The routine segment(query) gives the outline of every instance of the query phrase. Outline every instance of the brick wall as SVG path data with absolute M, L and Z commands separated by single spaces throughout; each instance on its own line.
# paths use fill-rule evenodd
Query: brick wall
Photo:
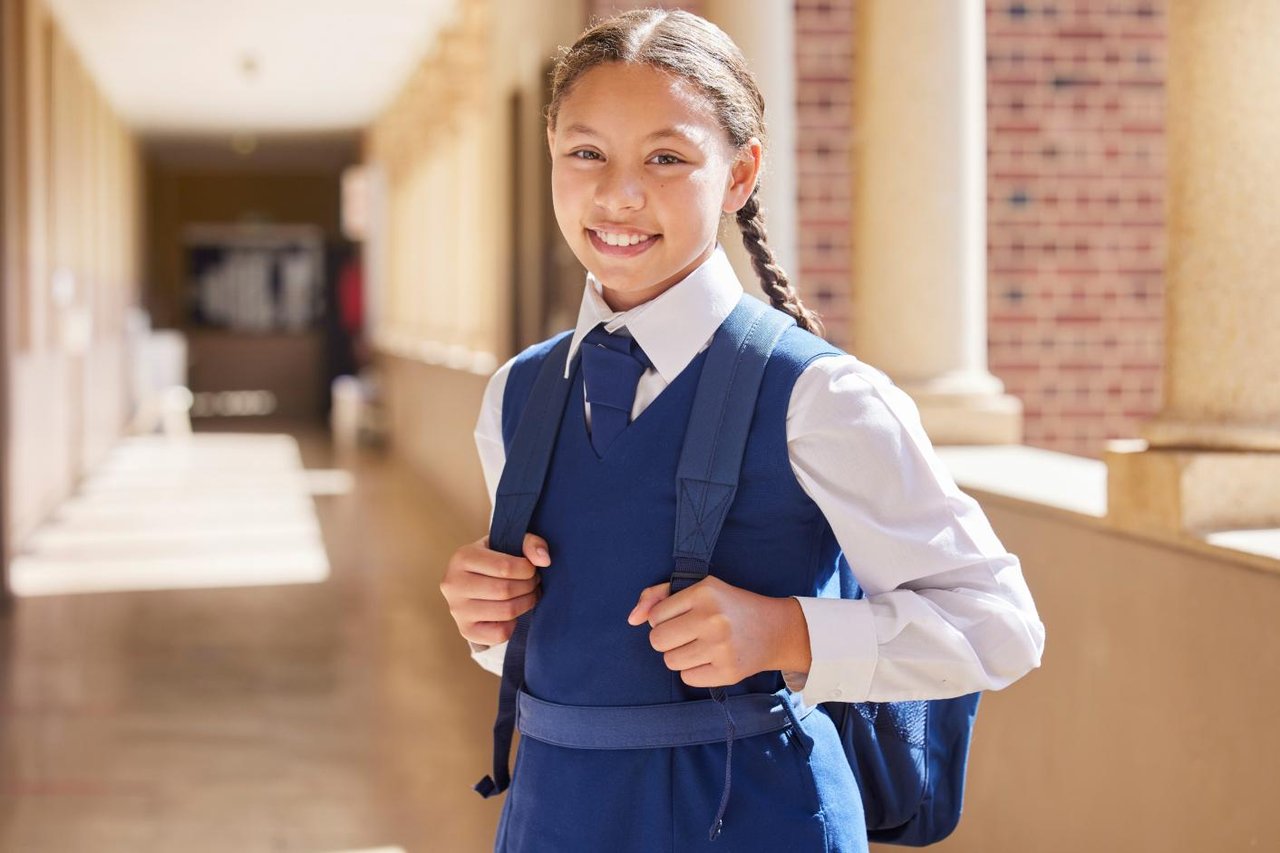
M 682 9 L 695 14 L 703 14 L 701 0 L 642 0 L 588 0 L 588 13 L 590 18 L 594 20 L 608 17 L 619 12 L 642 8 Z
M 795 0 L 795 46 L 797 109 L 797 179 L 799 199 L 798 270 L 788 270 L 799 287 L 803 300 L 822 315 L 830 339 L 840 345 L 848 344 L 851 257 L 850 252 L 851 167 L 850 150 L 853 26 L 853 0 Z M 623 9 L 650 6 L 681 8 L 699 15 L 704 11 L 701 2 L 645 2 L 641 0 L 591 0 L 590 15 L 604 16 Z
M 1036 2 L 988 1 L 987 6 L 988 80 L 988 299 L 990 368 L 1025 405 L 1026 443 L 1072 453 L 1099 456 L 1106 438 L 1137 435 L 1140 423 L 1160 409 L 1163 349 L 1165 0 L 1040 0 Z M 851 222 L 850 188 L 854 179 L 849 155 L 855 0 L 795 0 L 801 292 L 823 315 L 831 341 L 857 350 L 850 338 Z
M 1164 188 L 1163 84 L 1165 57 L 1165 3 L 1152 0 L 1043 0 L 987 3 L 988 74 L 989 348 L 991 370 L 1025 403 L 1027 444 L 1098 456 L 1105 438 L 1136 435 L 1139 422 L 1159 410 L 1163 328 Z
M 822 316 L 828 339 L 840 346 L 850 347 L 849 332 L 851 300 L 851 192 L 853 179 L 851 153 L 853 43 L 853 0 L 795 0 L 796 113 L 799 269 L 797 279 L 802 299 Z
M 1086 455 L 1099 455 L 1105 438 L 1137 435 L 1139 423 L 1159 410 L 1163 325 L 1164 191 L 1163 92 L 1166 0 L 989 0 L 987 7 L 988 81 L 988 299 L 990 368 L 1026 406 L 1026 443 Z M 793 271 L 804 299 L 822 315 L 832 342 L 857 349 L 850 337 L 852 56 L 855 0 L 795 0 L 799 270 Z M 700 2 L 661 4 L 592 0 L 592 15 L 645 5 L 665 5 L 700 12 Z

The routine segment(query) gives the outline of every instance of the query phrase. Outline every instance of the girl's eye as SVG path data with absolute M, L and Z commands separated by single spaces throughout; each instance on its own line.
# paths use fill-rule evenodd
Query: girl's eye
M 655 156 L 658 165 L 675 165 L 682 162 L 679 157 L 669 154 L 660 154 Z
M 570 153 L 570 157 L 583 160 L 593 160 L 600 159 L 598 152 L 583 149 L 576 151 Z

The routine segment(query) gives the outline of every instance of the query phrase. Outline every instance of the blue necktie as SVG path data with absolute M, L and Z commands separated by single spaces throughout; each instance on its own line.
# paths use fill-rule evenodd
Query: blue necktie
M 637 386 L 641 376 L 652 364 L 634 338 L 622 335 L 611 335 L 599 324 L 584 337 L 581 348 L 583 373 L 586 384 L 586 398 L 591 407 L 591 440 L 597 455 L 603 457 L 608 448 L 629 423 Z

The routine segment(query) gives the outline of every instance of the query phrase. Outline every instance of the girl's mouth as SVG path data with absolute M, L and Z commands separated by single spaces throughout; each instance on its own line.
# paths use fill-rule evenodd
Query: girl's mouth
M 642 237 L 638 235 L 624 234 L 617 232 L 601 232 L 588 228 L 587 230 L 591 244 L 596 251 L 602 254 L 615 257 L 630 257 L 638 255 L 646 251 L 662 237 L 659 233 Z M 603 235 L 607 235 L 614 243 L 607 242 Z

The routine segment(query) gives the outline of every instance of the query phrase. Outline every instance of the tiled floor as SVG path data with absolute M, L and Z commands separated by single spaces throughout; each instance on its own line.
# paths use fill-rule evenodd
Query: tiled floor
M 352 462 L 353 490 L 315 499 L 331 570 L 322 582 L 245 587 L 44 595 L 18 599 L 0 622 L 0 849 L 7 852 L 290 851 L 313 853 L 384 848 L 418 852 L 490 850 L 501 800 L 484 801 L 470 787 L 486 771 L 497 680 L 471 663 L 438 591 L 438 577 L 454 546 L 482 534 L 461 523 L 427 485 L 394 460 L 366 452 Z M 304 463 L 310 470 L 334 468 L 332 453 L 318 431 L 300 433 Z

